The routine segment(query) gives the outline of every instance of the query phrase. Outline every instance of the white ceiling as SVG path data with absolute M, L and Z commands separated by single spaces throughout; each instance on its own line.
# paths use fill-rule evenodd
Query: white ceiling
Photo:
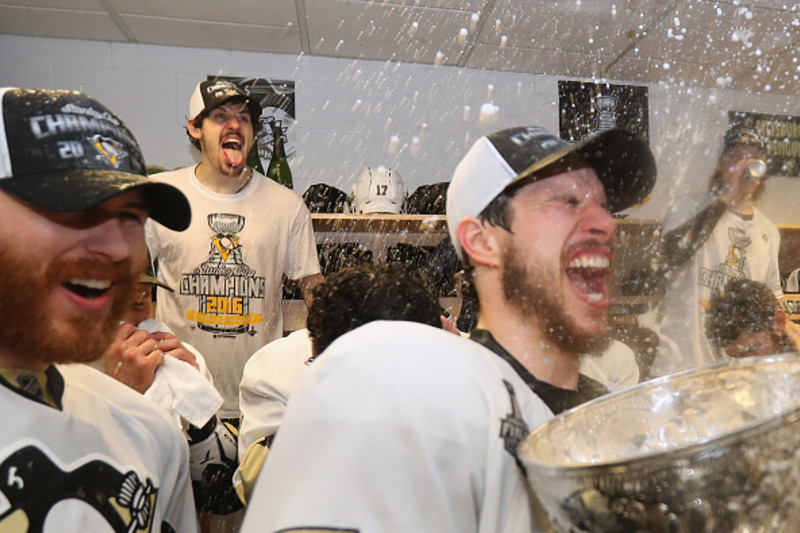
M 0 33 L 165 45 L 438 64 L 586 78 L 605 78 L 638 82 L 665 81 L 690 85 L 800 95 L 800 1 L 790 0 L 297 0 L 0 0 Z

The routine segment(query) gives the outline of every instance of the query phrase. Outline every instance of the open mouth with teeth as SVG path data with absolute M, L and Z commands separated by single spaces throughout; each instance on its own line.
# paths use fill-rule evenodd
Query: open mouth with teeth
M 243 141 L 240 137 L 233 135 L 229 135 L 222 140 L 222 147 L 223 153 L 227 164 L 231 167 L 238 167 L 242 165 L 244 160 Z
M 71 292 L 82 298 L 89 300 L 96 300 L 107 293 L 111 286 L 111 282 L 108 280 L 72 279 L 71 279 L 64 283 L 64 287 Z
M 610 259 L 606 256 L 601 256 L 589 254 L 581 254 L 574 257 L 569 261 L 566 273 L 575 291 L 584 301 L 595 306 L 607 307 L 609 301 L 609 293 Z

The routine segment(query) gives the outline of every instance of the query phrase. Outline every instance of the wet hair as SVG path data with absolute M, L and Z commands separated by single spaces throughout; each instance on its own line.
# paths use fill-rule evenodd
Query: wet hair
M 204 120 L 208 113 L 207 111 L 204 111 L 191 120 L 192 125 L 196 128 L 200 129 Z M 199 139 L 193 137 L 189 131 L 188 126 L 185 129 L 190 141 L 193 146 L 202 152 L 202 148 Z
M 314 288 L 312 303 L 308 311 L 307 324 L 315 355 L 320 353 L 341 335 L 362 325 L 377 320 L 402 320 L 422 323 L 441 328 L 440 317 L 443 311 L 437 298 L 426 287 L 420 279 L 410 274 L 401 263 L 347 267 L 332 274 Z
M 721 292 L 714 293 L 711 298 L 709 308 L 706 313 L 705 324 L 706 333 L 709 339 L 718 351 L 723 347 L 739 338 L 742 333 L 747 332 L 755 333 L 763 331 L 771 331 L 774 319 L 775 311 L 780 305 L 772 290 L 763 283 L 749 279 L 743 278 L 728 281 Z
M 468 254 L 464 253 L 461 262 L 463 266 L 462 291 L 462 312 L 467 311 L 463 318 L 460 312 L 457 327 L 462 331 L 470 332 L 476 324 L 480 309 L 480 305 L 474 280 L 475 272 L 474 266 L 471 262 Z M 505 189 L 492 200 L 480 213 L 477 218 L 490 225 L 501 228 L 511 233 L 512 214 L 509 204 L 523 186 L 519 185 Z
M 201 129 L 204 119 L 215 109 L 228 103 L 247 103 L 247 98 L 243 96 L 234 96 L 224 101 L 217 106 L 211 109 L 205 109 L 194 118 L 190 120 L 194 128 Z M 194 138 L 189 131 L 187 126 L 185 130 L 188 137 L 193 146 L 202 152 L 202 148 L 199 139 Z M 254 130 L 254 136 L 257 132 L 259 116 L 257 116 L 252 112 L 248 105 L 248 114 L 250 115 Z

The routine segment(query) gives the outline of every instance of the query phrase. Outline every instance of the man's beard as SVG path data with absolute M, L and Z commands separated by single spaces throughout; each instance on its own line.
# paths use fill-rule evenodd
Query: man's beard
M 82 363 L 94 361 L 101 356 L 109 345 L 119 325 L 119 321 L 135 294 L 136 285 L 132 276 L 130 262 L 111 264 L 87 261 L 69 262 L 57 262 L 50 266 L 43 277 L 32 277 L 30 273 L 36 271 L 31 262 L 18 259 L 19 253 L 0 249 L 0 318 L 0 346 L 14 354 L 33 363 Z M 46 307 L 48 299 L 59 282 L 69 277 L 84 277 L 91 272 L 102 272 L 114 280 L 115 296 L 110 310 L 104 317 L 98 333 L 88 333 L 97 331 L 98 315 L 91 313 L 82 313 L 67 317 L 54 317 Z M 71 335 L 63 335 L 56 326 L 59 322 L 63 325 L 68 322 Z
M 526 268 L 513 247 L 507 247 L 503 255 L 502 287 L 505 299 L 524 317 L 533 317 L 545 336 L 545 340 L 558 349 L 576 354 L 601 353 L 611 344 L 608 328 L 603 335 L 582 331 L 574 316 L 570 315 L 564 307 L 558 296 L 554 295 L 550 287 L 555 287 L 555 277 L 543 269 Z

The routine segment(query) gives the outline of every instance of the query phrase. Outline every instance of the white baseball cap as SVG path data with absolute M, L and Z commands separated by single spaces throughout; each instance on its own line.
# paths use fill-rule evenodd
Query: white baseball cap
M 406 196 L 406 189 L 401 176 L 396 170 L 382 166 L 375 168 L 367 166 L 361 172 L 357 178 L 351 192 L 354 212 L 363 214 L 378 213 L 390 213 L 397 214 L 402 213 Z
M 537 179 L 534 174 L 574 152 L 579 155 L 594 169 L 605 189 L 610 210 L 615 213 L 641 202 L 654 187 L 656 176 L 656 163 L 647 143 L 630 132 L 618 129 L 606 131 L 573 145 L 537 126 L 506 128 L 478 139 L 457 166 L 447 191 L 446 212 L 449 235 L 459 257 L 463 259 L 463 251 L 456 235 L 456 229 L 461 220 L 469 216 L 476 217 L 506 188 L 526 178 Z

